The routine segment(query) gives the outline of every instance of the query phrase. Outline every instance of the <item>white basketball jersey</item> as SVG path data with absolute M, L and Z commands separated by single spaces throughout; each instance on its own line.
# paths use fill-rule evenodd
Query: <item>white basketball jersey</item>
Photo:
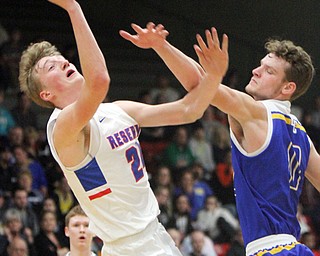
M 120 238 L 140 232 L 151 222 L 156 218 L 159 213 L 159 209 L 157 201 L 150 187 L 140 145 L 138 139 L 140 132 L 140 128 L 136 122 L 118 106 L 112 103 L 102 103 L 99 107 L 95 115 L 90 121 L 91 128 L 89 153 L 82 163 L 72 168 L 67 168 L 61 163 L 53 145 L 52 134 L 56 120 L 61 110 L 55 109 L 50 118 L 47 127 L 47 135 L 52 154 L 61 167 L 70 186 L 81 206 L 90 219 L 90 230 L 106 242 L 111 242 Z

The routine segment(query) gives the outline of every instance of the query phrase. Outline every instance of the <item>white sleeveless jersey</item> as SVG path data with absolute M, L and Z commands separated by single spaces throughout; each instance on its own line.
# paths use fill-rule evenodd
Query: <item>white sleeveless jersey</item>
M 55 109 L 51 116 L 47 125 L 47 132 L 48 140 L 52 154 L 61 167 L 70 186 L 81 206 L 90 219 L 90 230 L 106 242 L 111 242 L 123 237 L 132 235 L 141 231 L 156 218 L 160 211 L 158 205 L 157 201 L 150 187 L 140 145 L 138 139 L 140 133 L 140 129 L 137 123 L 117 105 L 112 103 L 102 103 L 93 117 L 90 121 L 91 128 L 89 153 L 85 159 L 78 165 L 72 168 L 66 168 L 61 162 L 53 145 L 52 134 L 56 120 L 61 110 Z

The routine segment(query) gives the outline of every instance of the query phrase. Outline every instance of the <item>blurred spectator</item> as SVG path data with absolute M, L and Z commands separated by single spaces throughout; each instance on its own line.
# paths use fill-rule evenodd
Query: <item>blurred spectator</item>
M 305 110 L 303 114 L 302 121 L 301 121 L 303 126 L 306 130 L 309 136 L 314 144 L 315 147 L 319 152 L 320 148 L 320 136 L 319 138 L 320 129 L 315 126 L 312 119 L 313 118 L 310 110 Z
M 34 243 L 34 239 L 32 233 L 32 232 L 29 228 L 25 228 L 22 223 L 20 214 L 18 210 L 10 208 L 6 212 L 4 216 L 4 234 L 0 236 L 0 255 L 5 255 L 8 245 L 16 238 L 20 238 L 27 242 L 28 248 L 29 249 L 30 255 L 35 255 Z
M 21 54 L 24 48 L 24 44 L 22 38 L 22 33 L 20 29 L 18 28 L 14 28 L 9 34 L 9 40 L 2 45 L 1 50 L 4 60 L 7 65 L 10 72 L 10 84 L 8 90 L 12 92 L 17 93 L 19 90 L 19 84 L 18 80 L 19 72 L 19 64 L 21 56 Z
M 40 153 L 40 144 L 39 133 L 37 129 L 32 126 L 28 126 L 24 128 L 24 147 L 28 154 L 31 158 L 39 161 L 41 160 Z
M 181 247 L 181 251 L 183 255 L 184 256 L 217 256 L 217 255 L 214 249 L 214 244 L 211 239 L 207 236 L 202 231 L 198 230 L 195 230 L 185 238 L 182 243 Z
M 190 210 L 190 216 L 192 221 L 196 220 L 199 209 L 200 210 L 205 206 L 205 202 L 207 197 L 213 194 L 213 192 L 209 186 L 204 182 L 195 179 L 195 175 L 191 169 L 186 169 L 183 173 L 181 177 L 180 182 L 175 188 L 174 193 L 174 197 L 176 197 L 182 194 L 186 195 L 188 197 L 191 209 Z
M 3 234 L 4 232 L 4 217 L 6 210 L 7 212 L 8 206 L 8 200 L 9 199 L 5 198 L 4 193 L 1 189 L 0 192 L 0 234 Z
M 58 207 L 55 200 L 51 197 L 48 197 L 43 200 L 43 202 L 41 212 L 47 211 L 51 211 L 51 212 L 55 213 L 55 214 L 57 218 L 57 224 L 60 230 L 63 230 L 64 224 L 64 220 L 62 217 L 62 215 L 59 208 Z
M 170 219 L 172 215 L 171 206 L 171 200 L 170 196 L 171 196 L 170 192 L 168 188 L 163 186 L 158 186 L 154 191 L 155 196 L 159 205 L 160 213 L 158 216 L 159 222 L 165 227 L 167 227 Z
M 4 90 L 0 88 L 0 137 L 4 137 L 8 136 L 10 129 L 15 126 L 15 122 L 11 112 L 4 106 L 5 94 Z M 0 139 L 3 141 L 3 138 Z
M 73 193 L 70 188 L 65 177 L 63 175 L 56 184 L 56 187 L 52 195 L 56 202 L 61 213 L 63 218 L 65 217 L 65 216 L 70 210 L 73 207 L 77 204 L 77 202 L 75 198 Z
M 181 233 L 178 229 L 174 228 L 168 228 L 166 229 L 169 234 L 172 238 L 175 243 L 175 244 L 181 251 L 181 245 L 183 238 L 183 237 Z
M 17 176 L 14 169 L 13 164 L 13 160 L 14 162 L 13 156 L 9 148 L 5 146 L 0 146 L 0 188 L 6 197 L 10 198 L 12 196 L 12 192 L 17 182 Z
M 157 167 L 157 168 L 154 175 L 152 177 L 150 181 L 151 186 L 154 190 L 155 189 L 159 186 L 163 186 L 167 187 L 170 191 L 171 194 L 173 192 L 174 184 L 172 178 L 171 170 L 165 165 L 161 165 Z
M 206 180 L 210 180 L 215 167 L 214 155 L 210 144 L 206 139 L 205 135 L 205 131 L 203 127 L 199 121 L 192 126 L 193 130 L 191 137 L 189 141 L 189 145 L 196 162 L 200 163 L 203 166 L 204 170 L 204 176 Z
M 151 95 L 154 103 L 158 103 L 156 104 L 163 103 L 172 102 L 180 98 L 181 97 L 180 93 L 176 89 L 171 86 L 169 77 L 163 74 L 159 74 L 158 76 L 157 74 L 155 81 L 156 81 L 156 85 L 151 90 Z
M 223 125 L 220 125 L 215 127 L 212 134 L 212 146 L 214 159 L 216 163 L 217 164 L 218 164 L 225 161 L 226 157 L 226 156 L 231 149 L 230 136 L 229 128 Z
M 39 225 L 37 216 L 35 212 L 28 203 L 28 195 L 27 191 L 21 188 L 18 188 L 14 191 L 12 204 L 10 208 L 10 209 L 14 209 L 17 210 L 20 215 L 23 226 L 24 227 L 30 230 L 32 236 L 37 235 L 39 231 Z
M 313 103 L 311 113 L 311 117 L 312 125 L 318 129 L 320 129 L 320 95 L 316 95 L 314 99 L 313 98 Z
M 0 49 L 2 45 L 9 40 L 9 36 L 7 31 L 5 27 L 0 23 Z
M 216 129 L 216 127 L 220 126 L 224 126 L 216 119 L 215 114 L 215 107 L 211 106 L 209 106 L 204 113 L 204 114 L 200 120 L 201 123 L 205 131 L 205 136 L 207 141 L 211 144 L 213 143 L 213 133 Z
M 178 177 L 181 175 L 182 171 L 189 167 L 194 163 L 195 159 L 192 153 L 191 149 L 189 145 L 189 136 L 187 128 L 184 126 L 180 126 L 175 129 L 174 137 L 172 142 L 168 144 L 163 153 L 163 163 L 167 165 L 172 171 L 173 179 L 174 182 L 177 182 Z
M 245 248 L 242 233 L 241 229 L 237 229 L 235 234 L 232 240 L 228 251 L 226 256 L 245 256 Z
M 320 256 L 320 249 L 319 244 L 317 240 L 316 235 L 312 232 L 306 232 L 301 235 L 301 237 L 300 242 L 304 244 L 309 248 L 310 248 L 314 255 L 315 256 Z
M 35 245 L 39 256 L 45 255 L 48 256 L 64 256 L 69 250 L 67 246 L 67 240 L 63 232 L 58 229 L 57 220 L 55 213 L 50 211 L 45 211 L 41 213 L 40 220 L 40 230 L 39 234 L 35 238 Z
M 21 128 L 32 127 L 38 129 L 38 114 L 32 108 L 32 104 L 33 104 L 29 97 L 23 92 L 18 92 L 17 94 L 17 98 L 16 105 L 11 111 L 17 125 L 23 127 Z
M 25 240 L 19 237 L 16 237 L 12 239 L 12 241 L 8 244 L 7 251 L 7 255 L 10 256 L 27 256 L 29 255 L 29 251 L 28 246 Z
M 222 207 L 219 202 L 215 196 L 209 196 L 206 201 L 205 208 L 199 211 L 195 225 L 199 229 L 203 231 L 216 243 L 230 243 L 236 231 L 239 227 L 239 223 L 237 219 L 230 213 L 230 211 Z
M 24 142 L 24 132 L 23 128 L 19 126 L 15 126 L 10 129 L 8 137 L 8 141 L 7 145 L 12 149 L 16 146 L 22 146 Z
M 18 173 L 23 170 L 30 170 L 30 171 L 32 175 L 32 189 L 40 191 L 43 195 L 44 197 L 47 195 L 48 191 L 48 185 L 46 176 L 44 168 L 42 166 L 37 160 L 30 158 L 28 154 L 23 146 L 15 146 L 13 149 L 13 153 L 16 160 L 15 169 L 16 167 L 16 172 Z
M 301 235 L 305 233 L 313 231 L 312 230 L 312 228 L 310 224 L 310 220 L 309 216 L 305 215 L 303 209 L 303 207 L 301 203 L 298 204 L 297 213 L 297 219 L 300 225 L 300 229 L 301 227 L 300 233 Z
M 215 192 L 215 194 L 220 202 L 226 207 L 228 207 L 231 211 L 232 209 L 233 214 L 236 215 L 235 202 L 234 190 L 233 181 L 233 177 L 234 173 L 232 164 L 231 159 L 231 150 L 229 149 L 227 153 L 225 155 L 224 161 L 217 164 L 216 170 L 214 174 L 213 173 L 212 185 L 213 189 Z
M 303 208 L 303 214 L 308 217 L 309 222 L 312 229 L 316 234 L 316 235 L 320 237 L 320 193 L 314 187 L 310 182 L 310 181 L 306 179 L 303 188 L 300 200 L 300 202 Z
M 23 170 L 18 173 L 18 187 L 27 191 L 27 195 L 28 203 L 37 214 L 41 211 L 42 204 L 44 197 L 42 193 L 38 190 L 32 188 L 32 184 L 33 180 L 32 173 L 28 170 Z
M 182 236 L 182 240 L 186 236 L 193 230 L 192 221 L 190 215 L 190 211 L 191 211 L 188 196 L 182 194 L 175 198 L 174 205 L 174 209 L 173 214 L 168 224 L 167 228 L 173 228 L 178 229 Z

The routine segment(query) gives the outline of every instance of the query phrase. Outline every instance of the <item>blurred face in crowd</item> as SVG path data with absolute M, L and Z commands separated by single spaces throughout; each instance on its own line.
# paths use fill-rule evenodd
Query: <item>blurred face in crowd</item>
M 8 247 L 8 256 L 28 256 L 28 249 L 27 244 L 22 238 L 16 237 L 18 238 L 14 238 L 10 243 Z
M 17 190 L 14 195 L 14 204 L 18 207 L 16 208 L 22 209 L 26 207 L 28 203 L 27 194 L 28 193 L 24 190 Z

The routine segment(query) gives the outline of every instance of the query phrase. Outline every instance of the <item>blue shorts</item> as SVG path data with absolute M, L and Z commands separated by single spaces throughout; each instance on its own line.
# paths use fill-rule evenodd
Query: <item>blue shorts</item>
M 254 254 L 254 256 L 275 256 L 273 255 L 280 256 L 314 256 L 314 255 L 310 249 L 306 246 L 305 245 L 298 242 L 293 242 L 293 243 L 286 245 L 281 246 L 281 245 L 275 247 L 271 249 L 265 250 L 260 251 Z

